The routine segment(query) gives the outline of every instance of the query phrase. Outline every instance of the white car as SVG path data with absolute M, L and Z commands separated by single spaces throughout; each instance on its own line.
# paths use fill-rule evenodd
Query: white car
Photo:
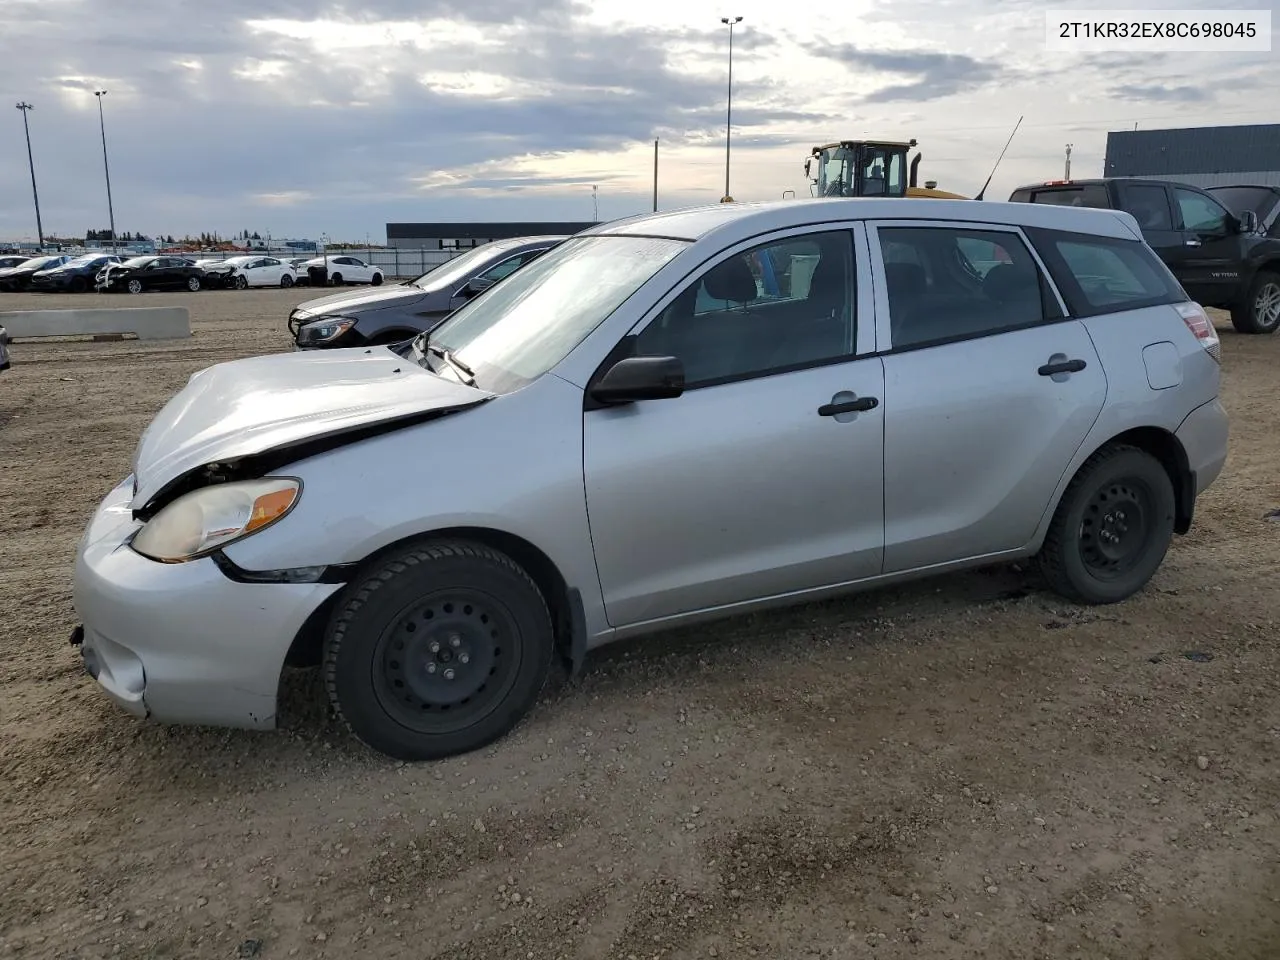
M 322 256 L 310 259 L 303 266 L 304 271 L 314 267 L 327 267 L 329 280 L 334 286 L 355 283 L 368 283 L 375 286 L 381 285 L 384 281 L 384 274 L 380 268 L 348 255 L 333 255 L 326 258 Z
M 292 287 L 297 279 L 297 270 L 292 263 L 277 258 L 264 256 L 245 255 L 228 258 L 222 261 L 201 264 L 208 276 L 220 278 L 223 286 L 235 289 L 244 289 L 248 287 Z

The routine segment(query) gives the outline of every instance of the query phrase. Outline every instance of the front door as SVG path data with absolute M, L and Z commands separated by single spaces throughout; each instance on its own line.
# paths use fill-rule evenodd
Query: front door
M 1067 318 L 1021 232 L 1011 227 L 906 224 L 878 226 L 873 237 L 884 252 L 884 292 L 877 291 L 877 310 L 883 317 L 881 341 L 891 340 L 892 351 L 884 357 L 885 481 L 885 573 L 900 572 L 1017 549 L 1030 541 L 1063 474 L 1102 409 L 1107 387 L 1100 361 L 1083 324 Z
M 673 355 L 685 362 L 686 390 L 680 397 L 584 411 L 584 470 L 591 534 L 608 618 L 615 627 L 860 579 L 880 573 L 882 549 L 883 365 L 871 352 L 874 333 L 867 296 L 865 319 L 857 309 L 855 276 L 853 230 L 799 233 L 717 257 L 692 283 L 662 303 L 627 346 L 638 355 Z M 774 293 L 765 289 L 762 261 L 772 267 Z
M 1182 229 L 1182 256 L 1175 272 L 1190 297 L 1203 305 L 1220 307 L 1232 304 L 1239 290 L 1242 255 L 1242 237 L 1234 230 L 1235 222 L 1225 207 L 1206 193 L 1175 185 L 1172 190 Z

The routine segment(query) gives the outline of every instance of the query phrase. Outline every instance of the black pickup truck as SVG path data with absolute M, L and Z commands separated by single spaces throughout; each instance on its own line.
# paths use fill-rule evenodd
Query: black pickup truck
M 1241 208 L 1234 212 L 1209 191 L 1177 182 L 1140 178 L 1109 178 L 1049 182 L 1018 187 L 1009 198 L 1011 202 L 1045 203 L 1124 210 L 1135 217 L 1148 244 L 1170 268 L 1190 297 L 1202 305 L 1229 310 L 1234 328 L 1241 333 L 1270 334 L 1280 328 L 1280 237 L 1266 235 L 1257 210 Z

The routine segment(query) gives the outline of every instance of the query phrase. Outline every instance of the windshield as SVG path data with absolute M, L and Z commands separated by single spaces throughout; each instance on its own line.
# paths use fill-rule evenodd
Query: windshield
M 442 289 L 469 277 L 479 265 L 515 245 L 510 243 L 491 243 L 474 248 L 466 253 L 438 265 L 411 281 L 411 285 L 430 291 Z
M 1253 210 L 1261 219 L 1265 217 L 1280 198 L 1275 192 L 1264 187 L 1236 186 L 1209 188 L 1209 192 L 1222 202 L 1236 215 L 1246 210 Z
M 153 257 L 135 257 L 124 261 L 121 265 L 128 268 L 134 268 L 142 266 L 152 262 Z
M 39 257 L 28 260 L 22 264 L 22 267 L 29 269 L 42 269 L 57 265 L 61 262 L 61 258 L 57 257 Z
M 71 267 L 75 267 L 88 266 L 100 262 L 105 262 L 107 258 L 104 255 L 90 254 L 76 257 L 68 261 L 64 266 Z
M 431 346 L 448 351 L 475 372 L 479 386 L 499 392 L 515 389 L 543 375 L 557 364 L 660 268 L 689 246 L 686 241 L 624 236 L 588 236 L 566 240 L 450 315 L 430 336 Z

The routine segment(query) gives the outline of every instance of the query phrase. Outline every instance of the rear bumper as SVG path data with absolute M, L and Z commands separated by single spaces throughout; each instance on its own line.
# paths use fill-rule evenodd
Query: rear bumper
M 1216 480 L 1221 473 L 1228 454 L 1229 424 L 1227 414 L 1219 399 L 1216 398 L 1192 411 L 1184 420 L 1175 433 L 1187 457 L 1188 468 L 1195 480 L 1195 493 L 1197 497 Z

